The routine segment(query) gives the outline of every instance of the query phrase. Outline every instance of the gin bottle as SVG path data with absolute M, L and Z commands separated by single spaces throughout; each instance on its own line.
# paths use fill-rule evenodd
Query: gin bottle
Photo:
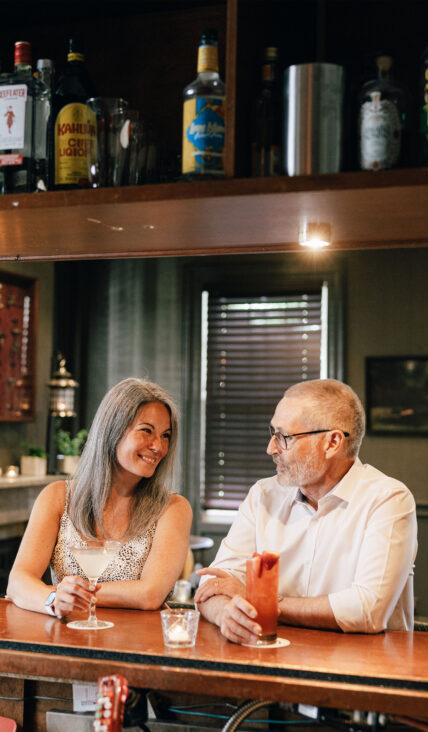
M 14 70 L 13 74 L 3 74 L 0 78 L 0 187 L 2 193 L 15 193 L 33 191 L 35 186 L 34 173 L 34 100 L 39 91 L 39 83 L 33 78 L 31 62 L 31 44 L 25 41 L 17 41 L 15 45 Z
M 198 54 L 197 69 L 198 74 L 196 79 L 184 89 L 183 98 L 182 174 L 187 178 L 214 177 L 224 176 L 225 113 L 225 86 L 219 75 L 218 56 L 218 38 L 216 29 L 207 29 L 201 32 Z
M 375 59 L 378 72 L 378 78 L 367 82 L 363 86 L 360 94 L 358 127 L 359 137 L 359 163 L 362 170 L 375 170 L 398 167 L 406 162 L 407 144 L 406 136 L 407 132 L 408 95 L 403 86 L 393 81 L 392 72 L 393 59 L 389 54 L 378 54 Z
M 278 50 L 275 46 L 265 48 L 261 77 L 261 88 L 255 103 L 253 136 L 252 143 L 252 176 L 275 176 L 281 174 L 281 141 L 282 133 L 281 110 L 281 91 L 279 83 L 278 62 Z

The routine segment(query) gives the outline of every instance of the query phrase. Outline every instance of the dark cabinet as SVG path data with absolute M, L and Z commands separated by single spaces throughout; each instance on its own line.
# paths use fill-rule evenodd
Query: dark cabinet
M 33 58 L 52 57 L 59 73 L 64 63 L 68 35 L 79 35 L 85 41 L 87 64 L 100 95 L 120 95 L 145 113 L 153 125 L 163 154 L 172 170 L 181 147 L 182 88 L 195 77 L 198 37 L 203 27 L 215 26 L 219 32 L 220 71 L 227 88 L 226 180 L 184 183 L 164 178 L 162 183 L 131 187 L 0 196 L 0 259 L 38 260 L 180 255 L 228 252 L 283 251 L 298 249 L 298 232 L 304 215 L 333 224 L 333 246 L 337 249 L 428 245 L 428 171 L 415 165 L 407 169 L 368 173 L 353 171 L 352 97 L 364 74 L 366 57 L 384 45 L 395 51 L 397 77 L 409 87 L 416 105 L 418 89 L 419 59 L 426 41 L 427 3 L 423 0 L 221 0 L 203 2 L 174 0 L 75 3 L 71 6 L 42 0 L 37 4 L 27 1 L 2 7 L 0 42 L 2 69 L 11 69 L 14 40 L 25 37 L 33 43 Z M 335 175 L 250 179 L 251 105 L 258 83 L 261 55 L 266 44 L 278 45 L 283 68 L 291 63 L 321 60 L 344 64 L 347 75 L 346 145 L 344 171 Z

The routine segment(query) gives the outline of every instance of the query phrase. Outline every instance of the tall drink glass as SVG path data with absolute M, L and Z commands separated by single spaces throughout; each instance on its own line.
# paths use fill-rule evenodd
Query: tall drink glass
M 278 601 L 279 555 L 274 553 L 264 551 L 262 554 L 254 553 L 252 558 L 246 561 L 246 600 L 255 607 L 257 611 L 256 622 L 261 625 L 262 630 L 256 645 L 267 645 L 275 642 L 277 637 Z
M 95 586 L 99 578 L 119 550 L 121 546 L 120 542 L 111 540 L 89 540 L 83 545 L 73 545 L 70 549 L 76 561 L 92 584 Z M 114 622 L 97 620 L 94 601 L 92 600 L 90 605 L 89 616 L 86 620 L 78 620 L 67 623 L 68 627 L 76 629 L 102 629 L 114 626 Z

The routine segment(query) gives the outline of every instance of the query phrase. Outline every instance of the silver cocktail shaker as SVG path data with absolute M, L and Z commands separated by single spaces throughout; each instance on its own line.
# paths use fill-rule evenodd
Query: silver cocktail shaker
M 342 155 L 344 76 L 344 67 L 329 63 L 308 63 L 289 66 L 284 73 L 284 163 L 285 173 L 290 176 L 310 174 L 333 173 L 340 171 Z

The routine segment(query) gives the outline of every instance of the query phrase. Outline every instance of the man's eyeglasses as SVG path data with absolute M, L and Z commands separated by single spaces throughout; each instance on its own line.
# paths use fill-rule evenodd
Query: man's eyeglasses
M 269 425 L 269 429 L 270 439 L 274 438 L 279 448 L 284 450 L 288 450 L 287 440 L 292 437 L 308 435 L 324 433 L 328 432 L 333 430 L 329 429 L 317 430 L 299 433 L 284 435 L 283 433 L 275 431 L 272 425 Z M 349 437 L 349 433 L 342 430 L 345 437 Z

